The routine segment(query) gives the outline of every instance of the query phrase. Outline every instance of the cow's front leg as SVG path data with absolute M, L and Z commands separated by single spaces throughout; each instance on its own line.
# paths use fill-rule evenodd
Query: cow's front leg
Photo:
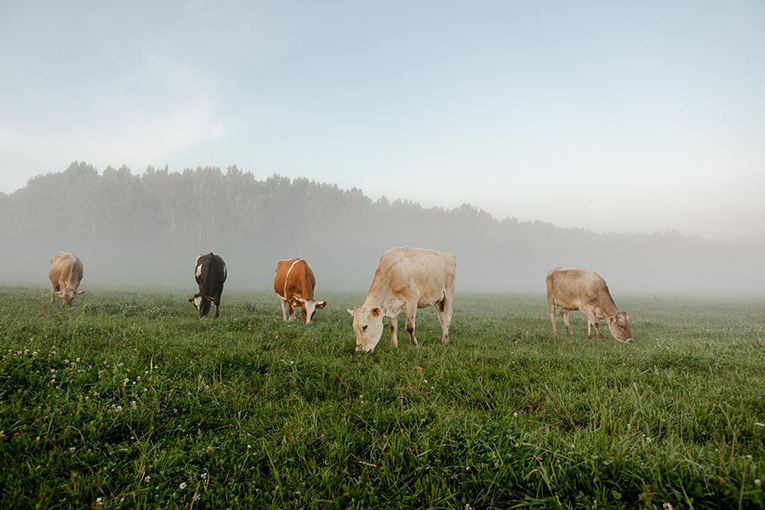
M 595 319 L 595 320 L 592 324 L 596 331 L 599 340 L 604 340 L 605 338 L 603 334 L 601 332 L 599 328 L 599 320 Z
M 213 302 L 216 310 L 215 317 L 219 319 L 220 313 L 219 315 L 220 298 L 221 296 L 222 295 L 218 294 L 214 297 Z
M 418 343 L 415 337 L 415 322 L 416 318 L 417 306 L 416 302 L 413 304 L 407 303 L 407 314 L 406 327 L 407 331 L 410 335 L 410 342 L 413 346 L 418 347 Z
M 565 309 L 561 309 L 561 316 L 563 320 L 566 327 L 567 335 L 567 336 L 572 337 L 573 335 L 569 319 L 569 310 Z
M 52 304 L 55 302 L 54 297 L 57 285 L 53 283 L 51 283 L 50 302 Z
M 283 321 L 285 322 L 288 320 L 287 317 L 287 312 L 288 302 L 284 299 L 280 299 L 283 317 Z
M 398 346 L 397 336 L 398 322 L 397 317 L 390 317 L 388 318 L 391 335 L 390 346 L 394 348 Z

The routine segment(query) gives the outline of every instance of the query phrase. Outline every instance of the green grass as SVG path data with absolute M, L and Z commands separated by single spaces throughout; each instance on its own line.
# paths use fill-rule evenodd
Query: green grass
M 758 508 L 764 507 L 765 446 L 765 418 L 765 300 L 717 300 L 616 298 L 633 319 L 634 345 L 587 340 L 584 316 L 572 312 L 575 337 L 552 339 L 544 295 L 457 295 L 450 346 L 440 346 L 440 330 L 433 309 L 419 311 L 417 328 L 421 348 L 414 349 L 401 334 L 399 349 L 388 348 L 387 332 L 373 355 L 356 354 L 348 308 L 361 303 L 364 295 L 332 294 L 312 325 L 282 322 L 278 298 L 269 294 L 224 293 L 221 318 L 198 320 L 186 293 L 91 291 L 68 309 L 48 304 L 45 290 L 0 288 L 0 499 L 6 508 L 135 507 L 230 508 L 269 507 L 330 508 L 386 508 L 633 507 Z

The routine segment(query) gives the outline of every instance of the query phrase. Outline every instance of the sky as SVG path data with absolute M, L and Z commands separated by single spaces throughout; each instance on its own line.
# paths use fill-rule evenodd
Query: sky
M 126 165 L 139 174 L 149 165 L 179 171 L 200 166 L 236 166 L 262 179 L 275 173 L 360 188 L 372 198 L 407 199 L 429 206 L 455 207 L 468 202 L 496 215 L 606 232 L 648 232 L 673 230 L 709 238 L 761 237 L 765 228 L 765 1 L 530 2 L 512 1 L 322 1 L 201 1 L 35 2 L 0 0 L 0 192 L 11 193 L 37 174 L 62 171 L 75 159 L 99 167 Z

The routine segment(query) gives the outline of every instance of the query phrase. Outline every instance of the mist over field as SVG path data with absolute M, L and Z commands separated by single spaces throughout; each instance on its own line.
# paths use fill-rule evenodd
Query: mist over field
M 367 291 L 382 252 L 392 247 L 406 245 L 449 250 L 458 257 L 457 292 L 544 292 L 546 272 L 557 265 L 594 270 L 606 279 L 618 303 L 620 293 L 675 294 L 762 294 L 765 284 L 761 263 L 765 258 L 765 238 L 719 240 L 681 235 L 678 231 L 624 234 L 600 234 L 584 229 L 557 228 L 550 223 L 500 219 L 468 204 L 453 209 L 429 208 L 393 197 L 371 200 L 361 189 L 342 189 L 335 184 L 272 176 L 257 176 L 234 167 L 185 169 L 181 172 L 151 168 L 136 176 L 127 167 L 98 169 L 84 162 L 74 162 L 66 171 L 34 177 L 26 186 L 8 195 L 0 192 L 1 284 L 27 284 L 47 289 L 49 260 L 58 251 L 70 251 L 82 259 L 86 273 L 81 288 L 104 286 L 184 288 L 194 291 L 193 267 L 196 254 L 213 252 L 222 256 L 229 267 L 228 289 L 269 290 L 278 259 L 300 257 L 309 261 L 317 277 L 317 291 Z

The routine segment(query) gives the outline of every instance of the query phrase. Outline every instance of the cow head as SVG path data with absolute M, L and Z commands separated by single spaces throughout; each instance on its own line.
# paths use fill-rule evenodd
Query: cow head
M 328 304 L 324 301 L 307 300 L 293 296 L 290 301 L 291 307 L 296 308 L 301 307 L 301 319 L 305 324 L 310 323 L 316 312 L 316 310 L 324 308 Z
M 357 307 L 352 310 L 348 309 L 349 314 L 353 317 L 353 327 L 356 334 L 356 352 L 373 352 L 381 337 L 383 329 L 383 315 L 380 307 L 376 307 L 369 309 L 362 307 Z
M 614 338 L 622 342 L 630 342 L 634 341 L 631 331 L 629 316 L 626 312 L 620 312 L 606 319 L 608 324 L 609 329 Z
M 208 296 L 203 296 L 198 293 L 188 300 L 193 303 L 196 309 L 198 310 L 200 318 L 205 316 L 209 311 L 211 306 L 212 298 Z
M 77 289 L 73 287 L 67 286 L 63 290 L 59 290 L 55 295 L 62 298 L 66 307 L 71 307 L 74 299 L 77 295 L 83 295 L 85 292 Z

